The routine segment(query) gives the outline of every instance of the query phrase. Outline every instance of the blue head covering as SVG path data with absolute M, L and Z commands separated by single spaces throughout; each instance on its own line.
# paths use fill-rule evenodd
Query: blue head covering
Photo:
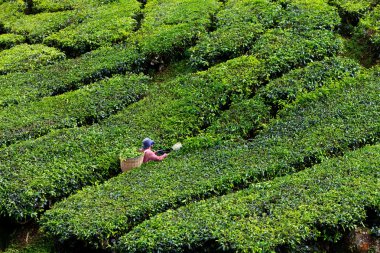
M 142 142 L 142 148 L 145 149 L 149 148 L 150 147 L 154 144 L 154 141 L 149 138 L 145 138 Z

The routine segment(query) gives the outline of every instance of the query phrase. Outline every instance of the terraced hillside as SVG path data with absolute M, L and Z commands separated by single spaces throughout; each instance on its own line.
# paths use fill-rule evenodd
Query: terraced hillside
M 380 74 L 379 5 L 377 0 L 149 0 L 145 1 L 129 0 L 0 0 L 0 252 L 320 252 L 336 252 L 337 248 L 355 228 L 364 226 L 371 231 L 374 240 L 379 237 L 380 215 Z M 173 152 L 162 162 L 151 162 L 122 174 L 120 169 L 119 152 L 126 147 L 138 147 L 146 136 L 155 140 L 157 148 L 167 149 L 180 140 L 183 149 Z

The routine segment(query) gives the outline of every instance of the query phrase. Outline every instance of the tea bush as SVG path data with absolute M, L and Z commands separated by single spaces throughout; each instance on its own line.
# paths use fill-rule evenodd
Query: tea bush
M 179 252 L 196 249 L 210 245 L 226 251 L 237 251 L 268 252 L 278 250 L 282 245 L 292 249 L 306 240 L 314 240 L 318 238 L 337 241 L 341 236 L 341 232 L 346 229 L 352 229 L 366 220 L 366 210 L 371 207 L 379 211 L 380 183 L 378 169 L 380 165 L 380 145 L 366 147 L 356 151 L 347 153 L 344 157 L 327 160 L 307 170 L 270 181 L 251 185 L 248 189 L 217 198 L 213 198 L 163 213 L 156 216 L 134 228 L 131 232 L 121 238 L 117 248 L 117 252 L 150 252 L 154 251 Z
M 278 22 L 278 26 L 284 29 L 292 29 L 296 32 L 307 31 L 317 29 L 334 30 L 340 23 L 340 19 L 339 14 L 336 8 L 330 5 L 324 0 L 292 0 L 290 1 L 285 1 L 287 3 Z
M 250 51 L 250 53 L 259 59 L 263 59 L 268 67 L 271 77 L 275 77 L 294 68 L 301 66 L 304 66 L 309 62 L 322 59 L 326 56 L 332 56 L 342 52 L 343 48 L 342 39 L 331 31 L 323 30 L 313 30 L 296 33 L 290 29 L 285 30 L 281 29 L 270 29 L 258 39 Z
M 189 48 L 190 59 L 194 65 L 201 66 L 209 66 L 221 61 L 243 55 L 254 43 L 257 38 L 269 28 L 273 27 L 276 19 L 281 10 L 280 5 L 266 0 L 256 0 L 254 1 L 230 1 L 226 2 L 221 11 L 216 14 L 216 30 L 209 33 L 201 33 L 199 39 L 194 47 Z
M 20 44 L 6 50 L 0 51 L 0 74 L 5 74 L 13 72 L 26 71 L 38 69 L 42 66 L 51 64 L 60 61 L 66 58 L 65 54 L 54 48 L 48 47 L 44 45 L 38 44 L 32 45 L 24 44 Z
M 151 65 L 161 64 L 161 62 L 173 56 L 177 56 L 192 44 L 199 34 L 204 33 L 211 24 L 210 16 L 214 15 L 220 7 L 220 2 L 216 0 L 203 0 L 199 1 L 193 0 L 180 1 L 174 0 L 153 0 L 147 2 L 143 11 L 144 17 L 141 27 L 132 40 L 137 41 L 141 49 L 141 53 L 149 59 Z
M 238 140 L 242 138 L 253 138 L 259 129 L 263 128 L 272 116 L 273 116 L 286 105 L 291 103 L 301 94 L 313 91 L 321 87 L 334 81 L 340 80 L 346 77 L 353 77 L 357 75 L 361 69 L 358 63 L 349 59 L 338 57 L 333 57 L 321 61 L 309 63 L 306 67 L 292 70 L 279 78 L 271 80 L 268 84 L 258 90 L 254 97 L 247 100 L 237 101 L 231 105 L 229 109 L 223 112 L 216 122 L 205 130 L 206 135 L 212 135 L 221 139 L 229 139 Z M 189 140 L 186 146 L 192 145 L 195 140 Z M 195 139 L 205 137 L 198 135 Z M 207 139 L 207 142 L 213 142 Z
M 8 49 L 14 46 L 22 43 L 25 42 L 25 37 L 23 36 L 9 33 L 5 34 L 0 34 L 0 50 L 3 49 Z
M 235 1 L 227 2 L 225 9 L 219 12 L 216 17 L 217 21 L 216 30 L 208 34 L 202 34 L 196 45 L 189 50 L 190 55 L 190 59 L 193 65 L 200 67 L 206 67 L 226 58 L 235 57 L 245 53 L 255 47 L 256 43 L 261 43 L 256 40 L 268 34 L 261 35 L 269 29 L 276 31 L 283 31 L 291 32 L 291 36 L 304 36 L 309 37 L 316 33 L 322 34 L 321 41 L 326 40 L 329 32 L 335 28 L 339 24 L 340 20 L 339 15 L 335 8 L 330 6 L 324 1 L 317 1 L 303 0 L 291 1 L 286 4 L 286 8 L 281 9 L 279 3 L 275 3 L 262 0 L 255 1 Z M 291 42 L 297 42 L 296 38 Z M 318 29 L 323 31 L 313 31 Z
M 31 101 L 35 101 L 47 96 L 61 94 L 67 91 L 76 89 L 84 85 L 110 76 L 116 73 L 123 73 L 128 70 L 132 70 L 132 66 L 139 66 L 139 56 L 135 48 L 131 47 L 107 47 L 93 51 L 78 58 L 65 60 L 50 66 L 42 67 L 38 70 L 26 73 L 12 73 L 5 76 L 0 76 L 0 81 L 3 85 L 0 86 L 0 105 L 3 107 L 16 104 L 23 104 Z M 133 69 L 139 71 L 138 67 Z
M 50 13 L 40 13 L 33 15 L 25 15 L 13 21 L 6 24 L 4 28 L 16 34 L 22 35 L 26 37 L 30 43 L 42 43 L 43 39 L 47 37 L 51 34 L 60 30 L 72 24 L 77 24 L 84 18 L 84 14 L 79 11 L 66 11 Z
M 222 104 L 225 93 L 245 93 L 239 90 L 234 92 L 232 91 L 238 87 L 229 83 L 228 79 L 236 80 L 238 72 L 243 77 L 247 75 L 246 71 L 259 63 L 252 57 L 244 70 L 242 64 L 236 63 L 240 68 L 230 72 L 224 71 L 225 84 L 213 81 L 225 66 L 215 70 L 215 75 L 204 73 L 192 76 L 184 77 L 169 83 L 167 87 L 159 92 L 159 96 L 148 96 L 143 100 L 128 107 L 124 111 L 90 127 L 86 127 L 55 131 L 38 139 L 11 146 L 0 150 L 0 158 L 3 162 L 0 166 L 2 175 L 0 196 L 1 194 L 0 211 L 1 215 L 6 215 L 15 220 L 21 220 L 35 217 L 53 202 L 73 192 L 87 184 L 93 184 L 98 181 L 103 181 L 119 170 L 118 155 L 121 149 L 126 146 L 135 146 L 137 140 L 141 140 L 147 135 L 156 140 L 164 139 L 167 145 L 177 142 L 178 138 L 196 134 L 206 119 L 211 119 L 210 111 L 216 113 L 217 107 Z M 253 76 L 240 86 L 245 87 L 256 85 L 257 77 Z M 196 101 L 201 95 L 203 100 L 189 107 L 189 101 Z M 208 109 L 208 105 L 216 105 Z M 22 190 L 18 185 L 23 184 Z M 227 66 L 233 66 L 232 62 Z
M 79 55 L 85 52 L 93 50 L 101 46 L 111 45 L 124 40 L 131 34 L 136 26 L 137 21 L 132 18 L 140 12 L 140 5 L 138 1 L 134 0 L 121 0 L 91 10 L 83 14 L 84 17 L 79 24 L 73 24 L 44 38 L 43 43 L 50 46 L 58 47 L 70 55 L 74 56 Z
M 115 2 L 117 2 L 117 0 L 63 0 L 59 1 L 53 0 L 33 0 L 33 11 L 34 13 L 45 12 L 55 12 L 67 10 L 85 10 L 98 7 L 104 5 Z
M 293 108 L 289 107 L 285 113 L 257 135 L 248 149 L 246 145 L 208 148 L 200 149 L 178 155 L 175 160 L 168 158 L 161 164 L 155 164 L 154 170 L 148 165 L 111 179 L 104 184 L 86 188 L 77 194 L 70 196 L 67 200 L 57 203 L 54 208 L 45 213 L 41 223 L 45 230 L 63 240 L 75 238 L 97 246 L 104 246 L 142 221 L 162 211 L 215 195 L 221 195 L 236 188 L 243 187 L 252 182 L 269 179 L 299 170 L 335 153 L 329 153 L 335 150 L 349 150 L 349 145 L 362 138 L 367 138 L 372 134 L 377 135 L 378 122 L 374 119 L 379 113 L 372 107 L 364 106 L 353 109 L 362 100 L 356 96 L 363 91 L 358 87 L 346 96 L 338 88 L 331 92 L 335 96 L 318 96 L 316 91 L 310 99 Z M 375 106 L 379 106 L 377 91 L 372 89 L 375 85 L 373 81 L 366 89 L 373 91 L 362 97 Z M 345 116 L 343 122 L 340 117 L 333 117 L 338 111 Z M 317 134 L 327 127 L 330 135 Z M 85 227 L 76 226 L 77 222 L 90 225 Z M 368 113 L 374 117 L 370 123 L 367 119 Z M 359 120 L 351 115 L 362 115 Z M 306 125 L 309 119 L 313 120 L 313 124 Z M 90 210 L 98 210 L 97 214 L 93 214 Z M 360 125 L 364 120 L 366 125 Z M 333 109 L 336 104 L 341 105 Z M 352 81 L 350 78 L 346 85 Z
M 29 103 L 25 105 L 8 107 L 0 112 L 0 146 L 8 145 L 21 140 L 32 139 L 43 135 L 55 129 L 75 127 L 94 123 L 104 119 L 142 98 L 147 89 L 147 77 L 142 75 L 129 74 L 125 76 L 115 76 L 84 87 L 80 89 L 57 96 L 44 98 L 40 101 Z

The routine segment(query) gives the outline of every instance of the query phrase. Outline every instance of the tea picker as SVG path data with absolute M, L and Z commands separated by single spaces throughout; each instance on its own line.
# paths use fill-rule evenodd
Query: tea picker
M 171 149 L 161 150 L 159 150 L 155 152 L 152 150 L 153 144 L 154 146 L 154 141 L 149 138 L 145 138 L 142 142 L 142 147 L 140 150 L 144 153 L 144 157 L 143 162 L 154 161 L 161 161 L 165 158 L 166 158 L 169 152 L 171 152 Z M 178 150 L 182 147 L 181 143 L 177 143 L 173 145 L 172 150 Z

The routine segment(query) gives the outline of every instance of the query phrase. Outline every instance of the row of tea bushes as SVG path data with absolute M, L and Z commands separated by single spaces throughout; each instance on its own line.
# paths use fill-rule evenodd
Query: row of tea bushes
M 5 33 L 7 34 L 0 34 L 0 50 L 4 49 L 8 49 L 14 46 L 25 42 L 25 37 L 21 35 L 18 35 L 10 33 Z
M 76 89 L 84 85 L 110 76 L 116 73 L 124 73 L 125 71 L 134 69 L 134 66 L 139 65 L 139 55 L 134 47 L 106 47 L 84 55 L 76 59 L 68 59 L 53 65 L 42 67 L 38 70 L 25 73 L 11 73 L 4 76 L 0 76 L 0 103 L 1 107 L 38 100 L 44 97 L 60 94 L 72 90 Z
M 214 15 L 219 10 L 221 3 L 216 0 L 187 0 L 183 1 L 175 0 L 153 0 L 147 2 L 143 10 L 144 18 L 141 27 L 132 40 L 137 42 L 143 55 L 151 59 L 150 65 L 160 64 L 169 57 L 177 56 L 192 44 L 199 34 L 205 33 L 212 24 L 210 17 Z
M 5 74 L 13 72 L 26 71 L 34 70 L 46 65 L 52 64 L 59 61 L 63 60 L 66 58 L 65 54 L 55 48 L 50 47 L 40 44 L 29 45 L 27 44 L 20 44 L 6 50 L 0 51 L 0 74 Z
M 189 49 L 190 59 L 195 66 L 203 67 L 211 65 L 221 59 L 235 57 L 246 52 L 255 46 L 258 37 L 269 28 L 274 28 L 286 30 L 291 30 L 292 34 L 312 34 L 314 30 L 326 30 L 330 31 L 340 23 L 339 16 L 335 8 L 330 6 L 324 0 L 316 1 L 305 0 L 289 1 L 282 10 L 279 3 L 262 0 L 256 0 L 254 1 L 230 1 L 226 3 L 226 7 L 216 15 L 217 23 L 216 30 L 208 34 L 203 34 L 195 46 Z
M 227 1 L 220 12 L 217 13 L 215 18 L 216 22 L 215 29 L 209 33 L 202 33 L 199 38 L 195 46 L 189 48 L 190 59 L 194 65 L 206 67 L 221 61 L 243 55 L 252 45 L 258 37 L 268 29 L 274 26 L 275 20 L 281 10 L 281 5 L 265 0 L 241 1 L 232 0 L 234 1 Z
M 21 35 L 26 37 L 29 43 L 42 43 L 44 39 L 53 33 L 58 31 L 70 25 L 75 24 L 79 22 L 84 19 L 84 13 L 72 10 L 67 11 L 49 13 L 40 13 L 32 15 L 25 15 L 17 19 L 6 22 L 4 26 L 4 29 L 11 33 Z
M 334 30 L 341 22 L 337 9 L 324 0 L 286 0 L 280 2 L 286 6 L 278 19 L 278 26 L 284 29 L 292 29 L 296 32 L 319 29 Z
M 118 75 L 108 79 L 103 80 L 75 91 L 69 92 L 59 96 L 49 97 L 45 98 L 40 101 L 30 103 L 23 106 L 12 106 L 0 111 L 0 146 L 8 145 L 21 140 L 33 139 L 46 134 L 54 129 L 76 127 L 97 122 L 104 119 L 128 106 L 128 105 L 137 101 L 146 93 L 147 89 L 148 78 L 142 75 L 128 74 L 125 76 Z
M 271 78 L 281 75 L 281 73 L 287 72 L 292 69 L 300 66 L 304 66 L 311 61 L 319 60 L 326 56 L 331 56 L 342 52 L 343 48 L 342 39 L 331 31 L 323 30 L 313 30 L 295 33 L 292 29 L 274 29 L 270 29 L 258 39 L 252 48 L 249 53 L 256 56 L 259 59 L 263 59 L 266 63 Z
M 219 195 L 238 187 L 242 187 L 251 182 L 270 178 L 288 173 L 294 169 L 293 164 L 299 163 L 298 170 L 308 162 L 302 159 L 311 155 L 305 152 L 320 141 L 321 145 L 318 151 L 323 156 L 327 155 L 322 151 L 329 148 L 331 143 L 346 136 L 339 131 L 342 126 L 335 124 L 340 121 L 330 116 L 323 110 L 317 114 L 310 109 L 318 106 L 323 107 L 325 103 L 317 98 L 308 104 L 306 116 L 297 114 L 298 108 L 294 108 L 277 122 L 272 123 L 262 134 L 255 138 L 253 151 L 243 146 L 239 147 L 216 148 L 193 150 L 178 155 L 172 154 L 176 159 L 167 159 L 161 164 L 147 165 L 143 167 L 109 180 L 104 184 L 86 188 L 82 191 L 55 205 L 53 209 L 46 212 L 42 220 L 42 225 L 46 231 L 64 240 L 75 238 L 97 246 L 104 246 L 127 231 L 140 222 L 160 212 L 200 199 L 215 195 Z M 370 127 L 376 123 L 376 119 L 369 123 L 367 128 L 347 129 L 347 136 L 350 132 L 354 137 L 348 138 L 347 143 L 371 131 Z M 315 126 L 309 128 L 310 133 L 306 135 L 302 134 L 303 129 L 299 129 L 301 116 L 315 117 Z M 337 131 L 335 136 L 330 135 L 317 138 L 323 123 L 330 126 Z M 364 110 L 357 109 L 354 113 L 372 114 Z M 346 123 L 353 125 L 358 122 L 348 118 Z M 304 146 L 299 150 L 292 150 L 298 146 Z M 77 224 L 89 224 L 85 227 L 81 227 Z M 330 106 L 338 101 L 332 99 Z M 293 140 L 294 135 L 298 135 L 299 139 Z M 374 90 L 369 99 L 375 97 Z M 314 136 L 308 144 L 309 136 Z M 97 210 L 96 215 L 90 210 Z M 265 105 L 262 109 L 265 114 Z
M 340 237 L 343 230 L 350 230 L 365 221 L 367 209 L 380 210 L 380 175 L 378 169 L 380 165 L 380 145 L 365 147 L 356 151 L 348 152 L 344 157 L 329 159 L 313 167 L 298 173 L 275 179 L 271 181 L 251 185 L 248 189 L 221 197 L 208 199 L 157 215 L 139 225 L 126 235 L 122 237 L 116 248 L 118 252 L 185 252 L 201 248 L 222 249 L 226 251 L 251 252 L 268 252 L 277 251 L 282 247 L 294 250 L 306 240 L 317 240 L 317 239 L 337 241 Z
M 73 24 L 50 35 L 43 40 L 43 43 L 47 45 L 56 47 L 64 51 L 68 54 L 74 56 L 82 54 L 85 52 L 91 51 L 102 46 L 108 46 L 124 40 L 132 34 L 138 22 L 133 18 L 140 12 L 140 3 L 136 0 L 120 0 L 113 3 L 107 4 L 82 14 L 84 17 L 79 24 Z
M 1 161 L 8 161 L 0 164 L 3 178 L 1 196 L 3 201 L 0 206 L 0 213 L 4 216 L 8 216 L 15 220 L 19 220 L 36 216 L 53 201 L 66 195 L 85 185 L 92 184 L 96 181 L 101 181 L 109 177 L 110 171 L 116 171 L 118 167 L 117 153 L 126 145 L 134 145 L 138 139 L 143 139 L 147 135 L 158 140 L 165 140 L 168 145 L 188 136 L 193 136 L 213 122 L 224 108 L 232 101 L 251 96 L 254 91 L 264 83 L 268 72 L 268 66 L 252 57 L 245 56 L 213 68 L 209 71 L 183 77 L 167 84 L 152 94 L 157 94 L 147 98 L 124 111 L 90 128 L 81 128 L 57 131 L 36 140 L 10 146 L 0 152 Z M 318 42 L 310 42 L 306 45 L 311 48 L 319 48 Z M 287 43 L 289 50 L 293 50 L 294 44 Z M 23 185 L 23 189 L 29 188 L 34 190 L 20 190 L 19 184 Z M 305 55 L 300 55 L 299 58 L 305 59 Z M 321 45 L 329 48 L 332 45 Z M 19 168 L 16 170 L 10 168 Z
M 327 84 L 348 77 L 354 77 L 360 72 L 360 68 L 359 64 L 352 60 L 346 58 L 336 57 L 328 58 L 322 61 L 313 62 L 302 68 L 295 69 L 285 74 L 280 78 L 272 80 L 266 85 L 258 90 L 257 94 L 253 98 L 232 103 L 229 109 L 223 112 L 216 122 L 206 129 L 205 134 L 186 140 L 185 148 L 189 149 L 194 148 L 198 148 L 205 143 L 208 146 L 213 145 L 214 141 L 231 139 L 229 140 L 249 139 L 254 137 L 258 130 L 264 128 L 271 116 L 275 116 L 278 111 L 288 104 L 292 103 L 301 94 L 310 92 L 322 87 Z M 209 141 L 210 136 L 214 139 Z M 200 140 L 206 137 L 204 141 Z

